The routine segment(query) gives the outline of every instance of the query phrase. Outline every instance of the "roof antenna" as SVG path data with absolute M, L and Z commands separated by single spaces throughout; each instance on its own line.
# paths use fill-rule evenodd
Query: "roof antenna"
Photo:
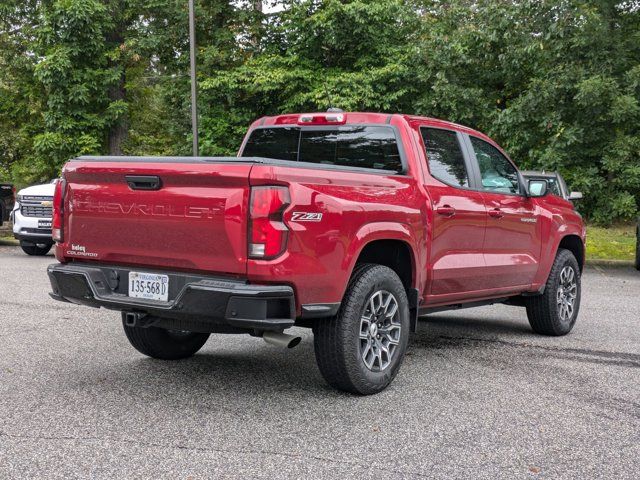
M 344 111 L 342 109 L 333 107 L 331 97 L 328 90 L 326 82 L 323 83 L 323 84 L 325 91 L 326 96 L 329 104 L 327 111 L 327 112 L 332 113 L 340 113 Z

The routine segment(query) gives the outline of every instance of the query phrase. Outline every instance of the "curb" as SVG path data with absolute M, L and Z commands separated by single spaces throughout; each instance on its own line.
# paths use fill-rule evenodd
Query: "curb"
M 10 237 L 0 237 L 0 246 L 16 246 L 20 245 L 18 241 Z
M 615 267 L 634 267 L 634 262 L 631 260 L 624 260 L 602 259 L 586 259 L 586 266 Z

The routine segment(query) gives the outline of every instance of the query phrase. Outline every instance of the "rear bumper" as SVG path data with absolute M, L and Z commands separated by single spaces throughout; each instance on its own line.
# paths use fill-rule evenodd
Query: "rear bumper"
M 53 264 L 48 267 L 48 273 L 52 288 L 51 297 L 57 300 L 95 307 L 103 307 L 108 309 L 146 314 L 150 316 L 176 320 L 187 329 L 191 328 L 203 331 L 223 331 L 280 330 L 293 326 L 295 319 L 295 302 L 293 289 L 285 285 L 252 285 L 242 281 L 216 277 L 164 271 L 158 272 L 169 276 L 169 302 L 128 297 L 128 276 L 130 269 L 117 266 L 94 266 L 83 264 Z M 153 273 L 152 269 L 133 269 Z

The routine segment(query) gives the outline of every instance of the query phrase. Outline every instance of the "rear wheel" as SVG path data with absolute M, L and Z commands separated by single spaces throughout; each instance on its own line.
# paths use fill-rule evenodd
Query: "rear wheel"
M 545 287 L 544 294 L 526 299 L 526 309 L 530 325 L 536 333 L 555 336 L 565 335 L 571 331 L 576 321 L 580 305 L 581 291 L 580 271 L 578 263 L 575 257 L 569 250 L 560 249 L 557 254 Z
M 22 249 L 26 254 L 34 256 L 41 256 L 45 255 L 49 252 L 52 247 L 52 243 L 37 244 L 26 242 L 21 241 L 20 245 Z
M 407 296 L 403 284 L 395 272 L 387 267 L 378 265 L 364 264 L 357 267 L 350 281 L 338 314 L 331 319 L 318 319 L 314 325 L 314 342 L 316 358 L 321 373 L 327 382 L 335 388 L 353 393 L 366 395 L 380 392 L 392 382 L 399 370 L 407 347 L 409 332 L 409 312 Z
M 123 327 L 127 338 L 133 347 L 141 353 L 152 358 L 167 360 L 176 360 L 190 357 L 200 350 L 207 340 L 210 334 L 175 330 L 169 330 L 151 326 L 149 327 L 132 327 L 125 324 L 125 319 L 123 313 Z

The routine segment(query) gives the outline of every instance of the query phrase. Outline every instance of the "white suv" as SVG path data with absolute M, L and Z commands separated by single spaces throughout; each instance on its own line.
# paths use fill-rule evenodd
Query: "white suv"
M 13 223 L 13 229 L 14 237 L 19 240 L 23 251 L 29 255 L 44 255 L 49 252 L 53 244 L 51 228 L 53 197 L 57 179 L 48 184 L 32 186 L 23 189 L 18 192 L 14 208 L 11 214 Z

